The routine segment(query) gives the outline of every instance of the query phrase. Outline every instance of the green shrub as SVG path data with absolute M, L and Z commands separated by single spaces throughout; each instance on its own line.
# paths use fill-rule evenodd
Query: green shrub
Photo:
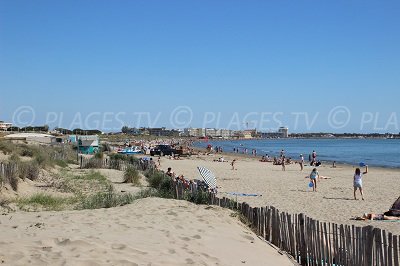
M 188 201 L 192 202 L 196 204 L 208 204 L 209 202 L 209 192 L 205 191 L 197 190 L 195 194 L 194 192 L 192 195 L 191 191 L 189 191 L 185 190 L 183 198 Z
M 25 148 L 23 148 L 20 152 L 20 156 L 28 157 L 32 157 L 34 156 L 34 152 L 32 150 Z
M 150 187 L 155 188 L 158 192 L 161 197 L 172 197 L 174 192 L 173 187 L 173 183 L 171 177 L 170 177 L 159 171 L 147 171 L 145 174 L 149 183 Z
M 116 160 L 120 160 L 125 161 L 127 159 L 127 155 L 116 153 L 115 154 L 111 154 L 109 157 L 111 158 L 109 159 Z
M 34 156 L 34 160 L 37 162 L 40 167 L 44 168 L 49 165 L 50 165 L 50 160 L 47 154 L 43 153 L 36 153 Z
M 2 141 L 4 140 L 0 141 L 0 152 L 1 150 L 4 154 L 8 155 L 6 154 L 11 154 L 15 149 L 15 145 L 12 143 L 8 141 Z
M 111 184 L 105 192 L 100 192 L 83 198 L 77 208 L 80 209 L 89 209 L 108 208 L 125 205 L 133 202 L 136 198 L 131 194 L 117 194 L 113 188 Z
M 54 163 L 59 166 L 63 168 L 66 168 L 68 165 L 66 161 L 62 160 L 54 160 Z
M 39 165 L 34 161 L 32 162 L 28 162 L 20 163 L 18 166 L 19 177 L 23 179 L 27 178 L 28 179 L 33 181 L 37 179 L 39 177 L 40 169 Z
M 13 154 L 9 157 L 9 161 L 14 163 L 18 163 L 20 162 L 20 158 L 18 154 L 14 153 L 11 153 Z
M 94 158 L 99 159 L 103 159 L 104 154 L 102 154 L 104 153 L 100 151 L 96 153 L 95 152 Z
M 84 166 L 84 168 L 89 169 L 97 169 L 102 168 L 103 164 L 103 160 L 95 158 L 91 158 Z
M 140 185 L 140 176 L 139 171 L 135 168 L 131 166 L 128 166 L 125 171 L 124 174 L 124 183 L 132 183 L 135 185 Z

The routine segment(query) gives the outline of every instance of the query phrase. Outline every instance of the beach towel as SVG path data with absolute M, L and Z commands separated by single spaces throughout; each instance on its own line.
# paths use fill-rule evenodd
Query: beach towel
M 249 196 L 253 197 L 262 196 L 262 194 L 250 194 L 246 193 L 232 192 L 228 192 L 225 194 L 228 194 L 238 196 Z

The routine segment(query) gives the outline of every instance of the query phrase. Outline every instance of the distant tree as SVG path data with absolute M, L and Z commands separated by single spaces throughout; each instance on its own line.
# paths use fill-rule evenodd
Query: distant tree
M 123 126 L 121 130 L 122 133 L 128 133 L 129 131 L 129 127 L 127 126 Z

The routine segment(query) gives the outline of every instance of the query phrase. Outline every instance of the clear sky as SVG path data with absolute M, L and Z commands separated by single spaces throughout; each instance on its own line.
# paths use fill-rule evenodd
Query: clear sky
M 0 6 L 0 119 L 21 125 L 46 123 L 51 126 L 93 128 L 99 127 L 106 131 L 117 131 L 121 126 L 212 127 L 237 129 L 249 127 L 267 131 L 275 130 L 279 126 L 288 126 L 291 132 L 400 132 L 400 1 L 265 1 L 133 1 L 40 1 L 1 0 Z

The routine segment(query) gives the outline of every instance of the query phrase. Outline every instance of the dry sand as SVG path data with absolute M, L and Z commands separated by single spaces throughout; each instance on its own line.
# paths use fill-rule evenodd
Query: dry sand
M 198 206 L 185 201 L 170 200 L 155 198 L 148 198 L 137 201 L 133 204 L 118 208 L 78 211 L 50 212 L 18 212 L 0 216 L 0 261 L 6 265 L 228 265 L 293 265 L 286 256 L 280 254 L 264 242 L 259 239 L 235 217 L 231 217 L 231 211 L 217 207 Z
M 364 175 L 363 182 L 365 200 L 363 202 L 357 190 L 358 201 L 353 199 L 353 178 L 355 167 L 347 165 L 338 165 L 336 169 L 324 164 L 318 168 L 320 175 L 333 178 L 322 180 L 316 184 L 318 192 L 313 192 L 308 189 L 309 179 L 303 178 L 311 173 L 312 167 L 306 166 L 301 173 L 299 164 L 286 165 L 286 171 L 281 171 L 283 167 L 261 162 L 253 158 L 235 157 L 228 155 L 223 156 L 230 161 L 234 158 L 238 160 L 235 165 L 238 169 L 232 171 L 230 163 L 224 162 L 213 162 L 213 159 L 218 159 L 218 155 L 204 155 L 181 160 L 170 160 L 164 157 L 161 161 L 161 167 L 164 171 L 170 166 L 176 174 L 183 174 L 190 179 L 201 179 L 196 167 L 203 166 L 209 169 L 215 174 L 219 188 L 219 197 L 228 196 L 225 192 L 257 193 L 263 195 L 259 197 L 238 197 L 239 201 L 249 203 L 252 207 L 269 205 L 290 213 L 304 213 L 310 217 L 322 221 L 352 224 L 359 226 L 371 225 L 385 229 L 400 236 L 400 222 L 384 221 L 353 221 L 349 218 L 356 216 L 362 216 L 364 212 L 377 213 L 382 213 L 388 210 L 393 203 L 400 195 L 400 169 L 375 168 L 370 166 L 368 174 Z

